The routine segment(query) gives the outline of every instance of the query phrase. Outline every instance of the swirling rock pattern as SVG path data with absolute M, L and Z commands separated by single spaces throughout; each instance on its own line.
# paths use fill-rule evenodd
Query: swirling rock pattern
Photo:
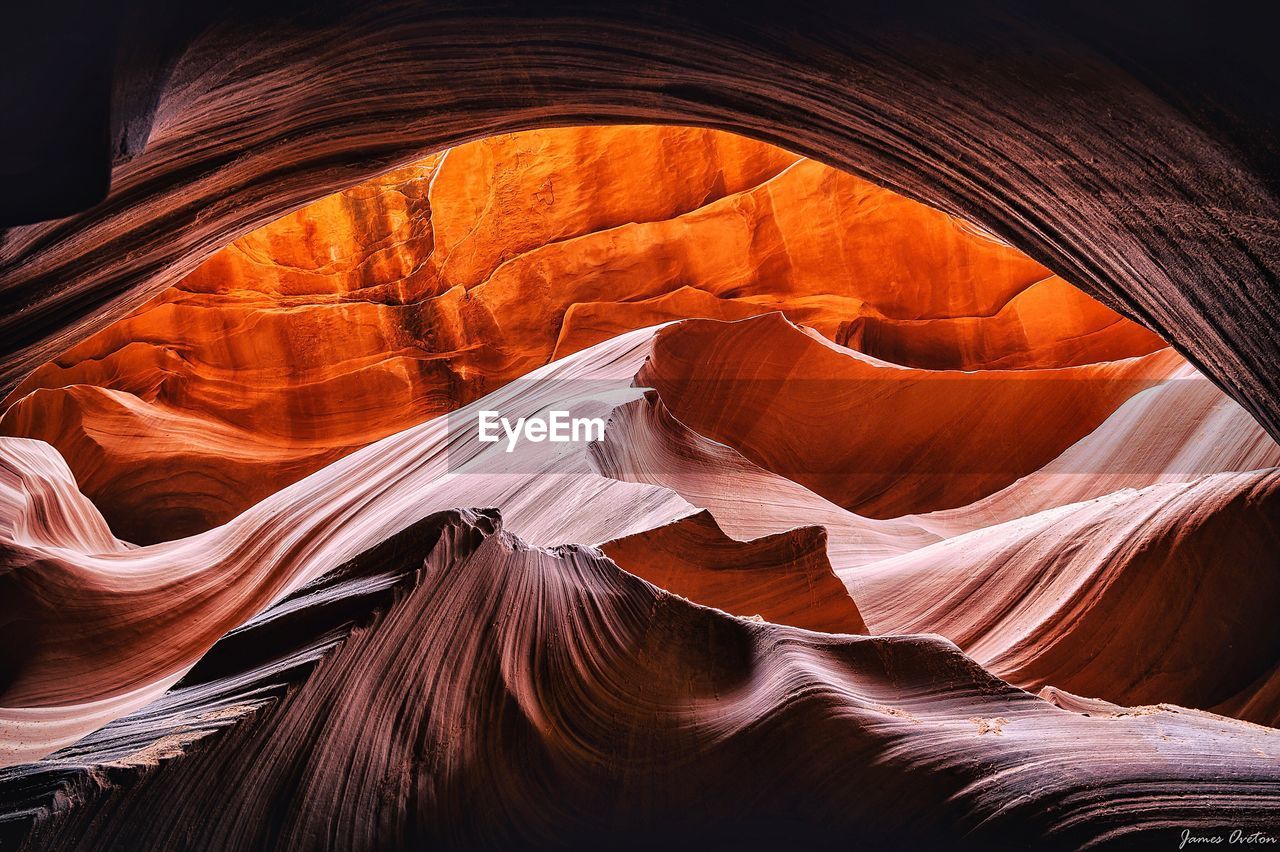
M 70 548 L 70 533 L 54 531 L 13 537 L 4 581 L 11 620 L 40 624 L 39 637 L 11 650 L 5 669 L 15 672 L 3 693 L 4 706 L 22 708 L 6 725 L 15 755 L 42 754 L 81 724 L 85 734 L 100 722 L 99 712 L 113 712 L 146 703 L 145 691 L 173 683 L 217 638 L 275 598 L 388 536 L 430 509 L 469 503 L 501 505 L 514 529 L 536 544 L 570 542 L 596 544 L 654 527 L 697 511 L 680 491 L 610 476 L 592 444 L 567 455 L 552 444 L 524 444 L 514 459 L 497 444 L 479 444 L 473 428 L 457 435 L 457 424 L 471 424 L 481 408 L 533 413 L 557 404 L 576 414 L 604 414 L 641 393 L 626 386 L 646 370 L 666 371 L 663 340 L 690 330 L 712 351 L 741 342 L 744 330 L 755 337 L 755 350 L 766 364 L 772 338 L 810 344 L 814 339 L 784 321 L 769 316 L 733 324 L 695 322 L 689 325 L 630 333 L 554 363 L 462 410 L 457 418 L 436 419 L 378 442 L 283 490 L 226 525 L 196 537 L 118 554 Z M 894 538 L 898 525 L 867 529 L 864 521 L 833 506 L 832 538 L 853 539 L 855 549 L 878 551 L 877 542 Z M 167 615 L 149 625 L 150 649 L 141 655 L 134 643 L 139 615 L 161 608 Z M 14 530 L 40 526 L 28 500 Z M 88 720 L 75 721 L 96 702 L 106 702 Z M 842 570 L 844 548 L 833 548 L 833 564 Z M 832 348 L 831 353 L 858 364 L 856 354 Z M 595 506 L 590 512 L 564 512 L 573 504 Z M 912 537 L 919 543 L 937 540 L 922 530 Z M 75 652 L 82 644 L 94 648 L 93 658 Z M 680 464 L 653 468 L 659 473 L 686 468 Z M 813 521 L 811 500 L 798 504 Z M 19 440 L 13 446 L 21 448 L 48 446 Z M 192 630 L 193 618 L 208 628 Z M 46 740 L 40 726 L 53 731 Z
M 1245 701 L 1268 680 L 1280 651 L 1274 632 L 1255 629 L 1280 602 L 1271 581 L 1272 545 L 1278 535 L 1280 474 L 1274 469 L 1250 474 L 1215 474 L 1195 480 L 1121 491 L 1083 503 L 1064 506 L 955 537 L 901 557 L 889 559 L 845 574 L 875 633 L 936 632 L 953 639 L 993 673 L 1032 690 L 1047 684 L 1132 705 L 1166 702 L 1211 708 L 1248 703 L 1251 709 L 1243 718 L 1269 725 L 1280 725 L 1280 706 L 1270 701 Z
M 543 364 L 635 328 L 696 316 L 733 320 L 777 310 L 835 340 L 858 338 L 882 353 L 933 369 L 1050 368 L 1144 355 L 1165 346 L 1159 338 L 1094 301 L 1024 256 L 946 215 L 811 160 L 727 133 L 682 127 L 617 127 L 531 131 L 465 144 L 310 205 L 227 246 L 158 298 L 35 371 L 11 394 L 0 432 L 45 440 L 57 447 L 118 535 L 138 545 L 205 531 L 358 447 L 472 401 Z M 1101 410 L 1116 403 L 1105 392 L 1094 403 Z M 1011 460 L 1015 476 L 1035 469 Z
M 802 484 L 845 508 L 870 517 L 893 517 L 969 504 L 1036 470 L 1098 426 L 1126 398 L 1165 378 L 1182 360 L 1166 349 L 1144 357 L 1071 368 L 1012 371 L 918 371 L 864 356 L 788 326 L 769 333 L 766 324 L 788 325 L 776 313 L 757 323 L 738 323 L 728 332 L 721 324 L 691 321 L 662 334 L 655 345 L 655 360 L 638 376 L 639 383 L 656 388 L 674 415 L 698 432 L 740 449 L 757 464 Z
M 1278 402 L 1274 68 L 1240 69 L 1267 53 L 1233 38 L 1213 74 L 1188 75 L 1157 50 L 1179 18 L 992 3 L 904 20 L 899 11 L 649 5 L 540 4 L 538 25 L 505 1 L 458 6 L 380 0 L 356 7 L 135 9 L 118 28 L 127 48 L 84 51 L 94 82 L 76 143 L 4 160 L 81 159 L 49 170 L 51 186 L 84 184 L 49 202 L 20 174 L 0 207 L 9 221 L 82 210 L 70 219 L 15 228 L 0 235 L 5 430 L 0 450 L 0 841 L 25 848 L 674 846 L 1173 847 L 1181 831 L 1272 831 L 1280 821 L 1280 649 L 1274 640 Z M 555 408 L 608 421 L 604 440 L 582 446 L 486 444 L 473 429 L 483 408 L 526 417 Z M 546 131 L 467 141 L 528 126 L 648 118 L 744 130 L 799 154 L 713 132 L 666 127 Z M 1236 400 L 1223 395 L 1146 328 L 1158 330 Z M 965 217 L 963 222 L 886 192 L 883 183 Z M 18 114 L 21 147 L 48 131 Z M 1192 45 L 1212 50 L 1222 33 L 1197 25 Z
M 217 249 L 281 214 L 420 156 L 480 136 L 537 126 L 628 121 L 711 125 L 765 139 L 876 180 L 983 226 L 1171 341 L 1272 432 L 1280 435 L 1280 339 L 1275 318 L 1280 315 L 1275 68 L 1267 59 L 1273 21 L 1186 4 L 1160 12 L 1109 4 L 1070 9 L 1000 0 L 976 5 L 681 4 L 547 1 L 538 6 L 534 40 L 527 5 L 509 0 L 421 5 L 395 0 L 303 11 L 291 0 L 247 4 L 134 2 L 116 21 L 104 9 L 53 17 L 62 43 L 27 37 L 41 27 L 11 27 L 24 81 L 5 160 L 19 164 L 3 212 L 11 224 L 83 210 L 67 219 L 8 230 L 0 247 L 4 387 L 180 279 Z
M 1176 843 L 1171 817 L 1192 828 L 1226 808 L 1240 827 L 1269 826 L 1280 806 L 1280 782 L 1275 775 L 1275 731 L 1172 707 L 1065 710 L 995 679 L 944 639 L 918 636 L 875 638 L 824 635 L 726 617 L 657 589 L 584 548 L 531 549 L 502 530 L 495 514 L 454 513 L 427 519 L 336 573 L 349 584 L 393 587 L 326 658 L 304 667 L 305 651 L 249 643 L 230 637 L 210 655 L 211 666 L 180 690 L 226 709 L 228 687 L 243 670 L 262 680 L 273 650 L 287 651 L 274 680 L 303 676 L 298 689 L 273 691 L 223 713 L 251 718 L 222 731 L 211 709 L 187 736 L 202 736 L 180 761 L 155 752 L 118 755 L 130 729 L 124 721 L 78 758 L 98 762 L 110 752 L 127 795 L 96 788 L 67 760 L 36 775 L 9 772 L 9 788 L 24 780 L 30 807 L 53 782 L 70 791 L 70 805 L 33 813 L 26 843 L 36 849 L 78 844 L 175 848 L 192 844 L 191 825 L 206 825 L 199 842 L 233 850 L 323 843 L 349 849 L 437 846 L 456 848 L 717 842 L 753 847 L 791 842 L 891 847 L 947 840 L 976 848 L 1034 843 L 1070 849 L 1090 841 Z M 297 610 L 322 610 L 326 595 L 305 588 L 245 629 L 266 634 L 274 618 L 308 626 Z M 1130 790 L 1123 815 L 1099 806 L 1098 789 Z M 135 719 L 135 727 L 173 725 L 174 708 Z M 323 612 L 312 627 L 324 639 Z
M 157 847 L 183 842 L 203 794 L 234 776 L 265 796 L 210 793 L 237 814 L 209 825 L 224 846 L 287 842 L 322 831 L 349 846 L 428 842 L 485 846 L 619 835 L 668 840 L 688 826 L 687 796 L 721 778 L 690 831 L 734 837 L 789 828 L 822 840 L 832 828 L 889 844 L 893 837 L 1071 845 L 1117 837 L 1168 839 L 1170 825 L 1217 825 L 1226 800 L 1238 824 L 1265 826 L 1276 817 L 1273 730 L 1169 706 L 1083 710 L 1052 691 L 1069 713 L 998 679 L 946 641 L 904 634 L 867 641 L 798 631 L 702 610 L 619 570 L 592 543 L 685 596 L 731 612 L 842 632 L 867 624 L 872 631 L 937 630 L 1030 688 L 1061 675 L 1116 697 L 1168 693 L 1187 703 L 1273 720 L 1275 650 L 1253 625 L 1270 607 L 1264 562 L 1274 535 L 1275 470 L 1201 475 L 1054 509 L 965 535 L 923 516 L 881 521 L 861 518 L 671 419 L 657 392 L 633 386 L 645 371 L 669 371 L 664 339 L 690 335 L 714 352 L 754 334 L 758 361 L 771 364 L 770 341 L 818 341 L 773 315 L 731 323 L 699 321 L 628 333 L 547 366 L 446 418 L 437 418 L 352 453 L 204 536 L 137 549 L 102 540 L 103 530 L 48 444 L 8 438 L 5 624 L 41 624 L 36 641 L 7 645 L 3 703 L 9 831 L 35 846 L 129 837 Z M 570 449 L 525 442 L 514 457 L 463 427 L 482 406 L 533 413 L 552 406 L 609 416 L 605 442 Z M 404 533 L 432 511 L 465 503 L 500 506 L 512 531 L 545 549 L 530 549 L 498 532 L 495 515 L 447 521 L 466 544 L 426 553 L 435 533 Z M 316 615 L 316 634 L 279 627 L 331 606 L 359 608 L 364 595 L 403 582 L 418 590 L 374 603 L 357 631 L 336 651 L 333 620 Z M 333 567 L 367 552 L 401 553 L 404 540 L 420 543 L 410 562 L 348 585 Z M 796 529 L 789 512 L 830 524 L 829 561 L 853 595 L 839 598 L 816 532 Z M 1218 590 L 1188 597 L 1180 622 L 1145 590 L 1164 590 L 1176 571 L 1180 588 Z M 514 732 L 501 753 L 532 754 L 527 764 L 484 762 L 491 725 Z M 496 783 L 513 785 L 501 814 L 457 809 Z M 75 766 L 121 766 L 105 795 Z M 1121 818 L 1101 803 L 1124 787 L 1142 800 Z M 262 748 L 298 770 L 299 787 L 264 767 Z M 944 736 L 972 737 L 982 756 L 975 764 L 960 747 L 934 750 Z M 788 792 L 761 810 L 758 786 L 783 777 Z M 289 648 L 234 637 L 246 620 Z M 1175 432 L 1153 440 L 1154 457 L 1177 456 Z M 1058 766 L 1095 766 L 1084 791 Z M 356 787 L 336 783 L 335 765 L 362 767 Z M 354 790 L 401 789 L 391 807 Z M 1125 664 L 1094 664 L 1094 642 Z M 426 714 L 393 725 L 394 706 Z M 1232 547 L 1228 573 L 1209 554 Z M 865 768 L 892 740 L 894 759 Z M 1177 756 L 1152 771 L 1152 750 Z M 631 801 L 635 785 L 666 792 Z M 853 364 L 866 356 L 824 343 Z M 621 752 L 617 725 L 633 733 Z M 799 580 L 806 594 L 779 593 Z M 689 748 L 711 750 L 691 765 Z M 1153 507 L 1113 513 L 1123 503 Z M 328 731 L 313 744 L 301 732 Z

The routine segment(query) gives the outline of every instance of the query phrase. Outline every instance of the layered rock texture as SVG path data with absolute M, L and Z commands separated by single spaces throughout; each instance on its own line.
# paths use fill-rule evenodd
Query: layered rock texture
M 164 292 L 27 374 L 5 401 L 0 468 L 0 842 L 20 848 L 883 848 L 1176 847 L 1183 832 L 1274 832 L 1280 820 L 1280 638 L 1268 625 L 1280 602 L 1280 447 L 1252 415 L 1149 330 L 1112 311 L 984 230 L 808 158 L 718 131 L 667 125 L 526 131 L 460 144 L 304 207 L 225 246 Z M 482 440 L 483 411 L 529 420 L 557 410 L 604 426 L 592 441 Z
M 125 0 L 123 7 L 79 3 L 73 15 L 52 4 L 24 4 L 6 28 L 5 114 L 16 131 L 0 139 L 6 182 L 1 208 L 0 276 L 0 387 L 7 390 L 33 369 L 170 286 L 222 246 L 297 207 L 459 142 L 519 129 L 589 123 L 682 123 L 717 127 L 776 142 L 976 222 L 1168 340 L 1280 438 L 1280 205 L 1280 67 L 1270 60 L 1276 15 L 1265 5 L 1176 1 L 1154 9 L 1139 3 L 1028 4 L 1019 0 L 855 4 L 644 0 L 543 0 L 534 10 L 523 0 L 376 0 L 334 3 Z
M 1153 371 L 1140 360 L 1100 371 L 1090 363 L 1145 355 L 1164 346 L 1158 337 L 1098 304 L 1024 256 L 942 214 L 819 163 L 729 134 L 688 128 L 624 127 L 534 131 L 467 144 L 316 203 L 235 242 L 146 306 L 37 370 L 10 395 L 0 432 L 48 441 L 63 453 L 82 488 L 124 539 L 141 544 L 204 531 L 358 447 L 478 398 L 530 370 L 628 330 L 684 317 L 735 319 L 775 311 L 871 355 L 930 370 L 989 371 L 1025 408 L 1041 410 L 1065 379 L 1097 374 L 1099 382 L 1070 381 L 1087 398 L 1024 443 L 993 429 L 987 438 L 1009 458 L 993 475 L 908 501 L 885 492 L 884 477 L 898 477 L 901 459 L 946 430 L 981 429 L 974 407 L 1002 405 L 1000 391 L 979 401 L 969 391 L 912 445 L 891 449 L 881 475 L 834 497 L 843 506 L 880 515 L 960 505 L 1038 467 L 1092 428 Z M 736 376 L 678 377 L 688 390 L 710 381 L 748 410 L 773 391 L 762 381 L 740 395 Z M 863 373 L 827 377 L 860 395 L 885 372 L 869 362 Z M 1040 397 L 1002 381 L 1008 369 L 1033 369 Z M 899 408 L 899 418 L 927 422 L 895 393 L 884 405 Z M 875 442 L 879 410 L 866 410 L 867 440 Z M 822 435 L 796 436 L 822 454 Z M 833 411 L 829 428 L 849 418 Z

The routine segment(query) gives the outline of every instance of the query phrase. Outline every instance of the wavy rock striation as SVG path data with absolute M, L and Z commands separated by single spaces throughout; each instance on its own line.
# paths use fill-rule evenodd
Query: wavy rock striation
M 468 405 L 350 453 L 203 535 L 137 548 L 116 539 L 48 443 L 2 438 L 0 620 L 7 632 L 0 661 L 0 834 L 25 849 L 112 845 L 171 849 L 195 842 L 239 849 L 269 845 L 511 847 L 613 842 L 862 845 L 1091 846 L 1175 843 L 1182 827 L 1264 829 L 1280 816 L 1275 730 L 1240 720 L 1276 723 L 1276 644 L 1258 627 L 1276 607 L 1268 562 L 1280 489 L 1274 445 L 1236 405 L 1160 351 L 1111 369 L 1159 365 L 1097 429 L 1040 470 L 967 508 L 887 519 L 861 517 L 751 458 L 791 415 L 784 406 L 762 406 L 750 429 L 706 434 L 676 416 L 680 371 L 704 364 L 714 394 L 725 362 L 757 376 L 826 358 L 832 369 L 926 371 L 890 366 L 770 315 L 729 322 L 696 320 L 626 333 L 562 358 Z M 608 420 L 603 442 L 571 444 L 479 442 L 474 418 L 485 407 L 525 416 L 555 408 Z M 1169 405 L 1197 415 L 1195 426 L 1149 431 Z M 1108 464 L 1124 453 L 1144 464 L 1081 475 L 1089 457 Z M 827 433 L 832 451 L 863 438 L 850 429 Z M 1025 515 L 983 523 L 1026 500 Z M 1231 712 L 1237 720 L 1160 702 Z M 1038 506 L 1035 476 L 1052 486 Z M 1115 493 L 1071 499 L 1109 485 Z
M 709 512 L 704 511 L 667 525 L 602 544 L 601 551 L 623 568 L 661 588 L 702 604 L 738 615 L 825 632 L 852 634 L 867 634 L 867 627 L 846 589 L 833 572 L 827 558 L 826 535 L 822 527 L 803 527 L 745 542 L 736 541 L 726 535 Z
M 1164 379 L 1183 361 L 1167 349 L 1142 357 L 1077 367 L 1012 371 L 930 371 L 910 369 L 862 355 L 791 326 L 778 314 L 727 326 L 693 320 L 658 336 L 654 359 L 637 378 L 640 383 L 656 388 L 673 414 L 696 431 L 741 450 L 749 459 L 862 515 L 885 518 L 964 505 L 985 496 L 1042 467 L 1095 428 L 1128 397 Z
M 658 528 L 707 508 L 723 531 L 740 538 L 757 538 L 821 521 L 829 532 L 831 563 L 853 590 L 857 608 L 877 613 L 891 603 L 864 597 L 857 583 L 884 559 L 929 559 L 940 538 L 918 519 L 879 521 L 858 517 L 778 475 L 761 470 L 736 451 L 681 427 L 633 384 L 649 371 L 665 374 L 668 339 L 701 340 L 710 356 L 751 337 L 760 364 L 774 363 L 770 346 L 816 345 L 815 339 L 774 316 L 726 324 L 701 321 L 629 333 L 543 368 L 446 418 L 438 418 L 373 444 L 292 485 L 223 526 L 192 538 L 136 549 L 83 537 L 71 521 L 91 508 L 71 487 L 50 446 L 11 438 L 2 444 L 10 470 L 21 471 L 35 454 L 50 473 L 34 482 L 39 495 L 72 503 L 51 511 L 25 492 L 21 473 L 11 476 L 15 518 L 6 544 L 3 621 L 26 631 L 27 641 L 6 646 L 3 670 L 9 673 L 0 703 L 8 762 L 40 757 L 149 702 L 180 678 L 222 635 L 278 599 L 433 511 L 465 505 L 501 506 L 513 531 L 535 544 L 601 544 Z M 475 413 L 486 407 L 524 416 L 560 406 L 575 416 L 611 417 L 603 444 L 523 443 L 514 457 L 501 445 L 478 442 Z M 747 571 L 739 581 L 759 583 L 731 602 L 722 594 L 713 546 L 699 559 L 681 564 L 668 558 L 651 567 L 633 550 L 630 559 L 642 574 L 649 570 L 696 599 L 750 615 L 779 609 L 773 586 L 780 571 Z M 1041 557 L 1047 612 L 1067 611 L 1074 582 L 1093 578 L 1103 585 L 1149 551 L 1138 547 L 1131 555 L 1062 547 Z M 1190 538 L 1181 553 L 1210 553 L 1224 536 L 1245 552 L 1274 535 L 1266 523 L 1245 524 L 1256 538 L 1242 538 L 1231 522 L 1229 477 L 1194 483 L 1191 493 L 1226 495 L 1200 543 Z M 1182 519 L 1179 509 L 1122 519 L 1124 540 L 1167 539 Z M 1245 582 L 1212 617 L 1227 625 L 1223 637 L 1246 627 L 1259 599 Z M 1181 670 L 1187 702 L 1209 707 L 1230 698 L 1216 681 L 1197 692 L 1201 669 Z M 986 538 L 998 553 L 1026 550 L 1029 532 L 1046 520 L 1033 518 Z M 1266 648 L 1233 642 L 1236 672 L 1254 672 L 1273 661 Z M 1242 508 L 1264 521 L 1271 509 L 1266 476 Z M 786 568 L 816 581 L 822 572 L 794 557 Z M 994 634 L 1013 637 L 1017 618 L 986 624 Z M 1037 575 L 1025 570 L 995 580 L 1007 589 Z M 861 365 L 862 355 L 819 343 L 830 355 Z M 737 547 L 720 542 L 741 554 L 775 548 L 777 541 Z M 648 535 L 651 545 L 672 534 L 671 528 Z M 834 599 L 825 592 L 812 600 L 819 609 Z M 946 598 L 940 588 L 918 601 Z M 1148 653 L 1161 653 L 1161 641 L 1151 640 Z M 966 558 L 983 551 L 961 547 Z
M 56 58 L 59 68 L 31 74 L 1 148 L 4 222 L 81 209 L 74 217 L 0 232 L 0 384 L 8 393 L 0 443 L 0 845 L 30 848 L 688 847 L 1173 848 L 1181 832 L 1272 831 L 1280 818 L 1280 658 L 1273 623 L 1280 489 L 1280 318 L 1276 81 L 1264 34 L 1235 16 L 993 3 L 920 13 L 893 7 L 539 3 L 537 24 L 510 2 L 174 6 L 139 0 L 109 27 L 102 11 L 66 18 L 102 34 L 45 50 L 40 26 L 16 56 Z M 474 431 L 481 408 L 530 417 L 554 408 L 608 421 L 604 440 L 585 445 L 483 443 Z M 74 134 L 26 117 L 40 92 L 89 69 Z M 645 119 L 664 126 L 537 130 L 471 141 L 498 131 Z M 783 143 L 797 154 L 712 130 L 670 126 L 681 120 Z M 1148 328 L 1159 332 L 1235 399 L 1222 394 Z
M 121 538 L 141 544 L 205 531 L 360 446 L 465 404 L 547 362 L 633 329 L 694 316 L 734 320 L 778 309 L 835 340 L 857 339 L 902 363 L 947 369 L 1058 367 L 1142 355 L 1164 346 L 1158 337 L 1090 299 L 1028 258 L 948 216 L 821 164 L 729 133 L 678 127 L 589 127 L 510 134 L 463 145 L 327 198 L 239 239 L 148 304 L 36 370 L 11 393 L 0 431 L 53 443 Z
M 974 221 L 1173 342 L 1276 436 L 1280 404 L 1277 266 L 1280 261 L 1274 64 L 1266 62 L 1273 23 L 1264 12 L 1211 14 L 1184 4 L 1157 14 L 1113 4 L 1068 10 L 999 0 L 974 8 L 943 4 L 830 8 L 821 4 L 675 5 L 644 0 L 620 9 L 613 3 L 547 1 L 538 7 L 539 39 L 528 39 L 528 8 L 511 0 L 417 5 L 395 0 L 301 12 L 295 2 L 173 4 L 136 0 L 130 14 L 47 15 L 63 44 L 20 37 L 46 28 L 16 25 L 14 52 L 25 82 L 6 147 L 16 177 L 0 211 L 10 223 L 84 210 L 68 219 L 9 229 L 0 243 L 0 338 L 4 387 L 171 285 L 217 250 L 264 222 L 393 167 L 467 140 L 534 126 L 630 121 L 711 125 L 778 142 Z M 86 209 L 109 185 L 107 203 Z
M 1280 655 L 1280 640 L 1270 631 L 1257 629 L 1280 602 L 1271 576 L 1275 542 L 1280 535 L 1280 471 L 1273 469 L 1251 473 L 1209 475 L 1195 480 L 1123 491 L 981 529 L 843 574 L 875 633 L 939 633 L 953 640 L 995 675 L 1033 690 L 1049 685 L 1126 704 L 1174 703 L 1209 708 L 1249 703 L 1245 719 L 1268 725 L 1280 725 L 1280 706 L 1274 699 L 1248 701 L 1266 681 Z
M 456 848 L 704 841 L 759 845 L 795 841 L 891 848 L 947 840 L 976 848 L 1030 843 L 1065 849 L 1095 843 L 1174 842 L 1180 826 L 1200 826 L 1227 807 L 1241 827 L 1267 827 L 1280 809 L 1280 783 L 1274 775 L 1275 731 L 1168 706 L 1086 713 L 1065 710 L 995 679 L 943 639 L 919 636 L 868 638 L 824 635 L 726 617 L 662 592 L 583 548 L 533 549 L 503 531 L 495 514 L 452 513 L 427 519 L 340 570 L 329 588 L 348 583 L 373 607 L 322 662 L 307 660 L 312 648 L 282 648 L 270 625 L 282 620 L 293 638 L 325 643 L 328 595 L 306 588 L 213 649 L 207 668 L 174 693 L 206 708 L 183 758 L 167 761 L 156 749 L 124 755 L 129 721 L 78 753 L 81 761 L 114 755 L 115 780 L 94 784 L 66 757 L 54 757 L 42 772 L 10 771 L 7 786 L 25 785 L 31 848 L 122 843 L 147 848 L 182 846 L 202 824 L 202 842 L 235 849 L 325 842 L 350 849 L 447 845 Z M 297 687 L 229 694 L 236 677 L 261 682 L 279 652 L 274 679 Z M 1098 789 L 1124 789 L 1129 803 L 1121 816 L 1101 805 Z M 174 724 L 176 706 L 131 722 L 160 729 Z M 49 790 L 64 790 L 64 806 L 49 810 Z M 219 725 L 219 716 L 248 715 L 232 728 Z M 273 641 L 248 643 L 250 631 Z

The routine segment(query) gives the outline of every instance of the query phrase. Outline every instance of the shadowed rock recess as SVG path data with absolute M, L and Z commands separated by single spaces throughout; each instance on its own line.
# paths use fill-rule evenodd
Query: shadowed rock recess
M 18 13 L 4 108 L 26 131 L 0 140 L 4 180 L 0 260 L 0 849 L 1170 849 L 1188 837 L 1280 842 L 1280 305 L 1274 76 L 1259 22 L 1207 7 L 1024 9 L 1021 4 L 631 4 L 375 3 L 164 5 Z M 478 426 L 483 411 L 532 421 L 554 411 L 604 427 L 589 441 L 486 440 Z

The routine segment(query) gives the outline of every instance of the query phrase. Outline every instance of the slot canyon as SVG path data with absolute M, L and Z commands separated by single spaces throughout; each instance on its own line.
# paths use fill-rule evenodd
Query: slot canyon
M 1175 849 L 1186 842 L 1280 844 L 1280 216 L 1266 77 L 1240 82 L 1236 58 L 1192 76 L 1165 49 L 1194 38 L 1205 56 L 1235 56 L 1199 5 L 1177 6 L 1156 25 L 1099 5 L 1072 17 L 1000 3 L 865 9 L 574 4 L 198 4 L 180 12 L 143 0 L 113 22 L 99 9 L 61 26 L 82 59 L 57 68 L 38 38 L 14 54 L 48 76 L 29 93 L 5 80 L 16 113 L 45 117 L 0 149 L 17 163 L 0 208 L 0 776 L 0 849 Z M 534 425 L 551 412 L 602 424 L 600 436 L 485 438 L 484 412 Z

